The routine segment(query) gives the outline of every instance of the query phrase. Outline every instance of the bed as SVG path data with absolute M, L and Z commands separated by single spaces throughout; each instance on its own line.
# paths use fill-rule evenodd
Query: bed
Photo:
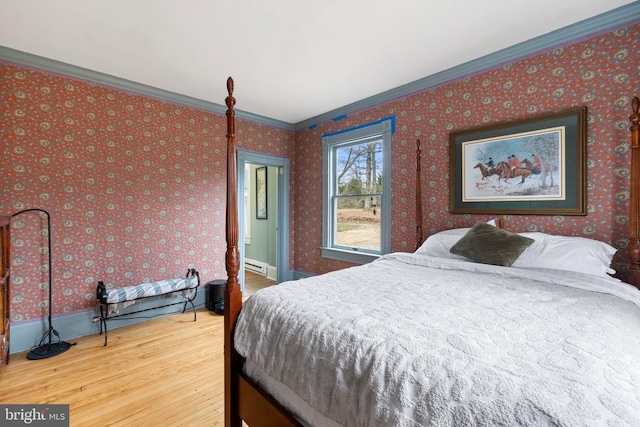
M 611 277 L 609 265 L 616 248 L 595 240 L 546 235 L 542 233 L 512 233 L 499 227 L 480 222 L 468 228 L 442 231 L 422 242 L 420 201 L 417 206 L 416 252 L 387 254 L 374 262 L 261 290 L 243 304 L 238 279 L 239 267 L 233 81 L 228 79 L 226 100 L 228 133 L 227 240 L 226 264 L 228 276 L 225 298 L 225 426 L 286 426 L 309 425 L 317 426 L 522 425 L 640 425 L 640 371 L 635 363 L 640 350 L 640 258 L 639 231 L 640 182 L 639 99 L 633 98 L 631 121 L 632 156 L 628 254 L 630 265 L 624 282 Z M 416 172 L 419 176 L 420 147 L 418 142 Z

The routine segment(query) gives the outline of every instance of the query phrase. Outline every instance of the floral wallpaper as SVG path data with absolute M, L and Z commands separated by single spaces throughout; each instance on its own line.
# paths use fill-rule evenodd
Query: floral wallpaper
M 297 178 L 296 268 L 301 271 L 320 273 L 344 267 L 348 264 L 320 258 L 322 218 L 321 200 L 322 194 L 322 135 L 364 124 L 392 115 L 396 116 L 396 131 L 393 137 L 392 186 L 392 251 L 410 251 L 414 249 L 415 211 L 415 140 L 420 137 L 422 144 L 423 230 L 426 235 L 448 228 L 474 225 L 476 220 L 489 220 L 487 216 L 458 215 L 448 214 L 449 190 L 449 160 L 448 137 L 451 132 L 559 111 L 577 106 L 587 106 L 588 121 L 587 162 L 588 216 L 506 216 L 507 228 L 517 231 L 537 231 L 594 238 L 622 247 L 626 245 L 629 186 L 628 179 L 630 162 L 628 120 L 631 98 L 640 92 L 640 25 L 635 25 L 503 66 L 352 115 L 340 121 L 321 123 L 314 128 L 296 132 L 296 150 L 306 154 L 297 158 L 295 173 Z
M 2 146 L 0 216 L 36 206 L 52 213 L 53 307 L 54 315 L 95 308 L 95 287 L 98 280 L 114 286 L 182 275 L 190 266 L 199 269 L 203 282 L 224 276 L 226 159 L 225 118 L 212 113 L 9 64 L 0 64 L 0 112 L 2 116 L 0 139 Z M 531 230 L 601 239 L 620 247 L 625 246 L 628 200 L 630 99 L 640 93 L 640 25 L 634 25 L 490 70 L 351 115 L 342 120 L 320 123 L 312 129 L 288 131 L 239 120 L 237 130 L 239 148 L 291 159 L 290 268 L 305 273 L 318 274 L 350 265 L 320 257 L 322 218 L 322 134 L 342 130 L 394 115 L 396 119 L 392 158 L 392 251 L 412 251 L 414 246 L 415 139 L 422 140 L 423 227 L 425 235 L 451 227 L 468 226 L 488 216 L 454 215 L 448 213 L 448 133 L 583 105 L 588 108 L 588 216 L 506 216 L 508 228 L 518 231 Z M 46 316 L 48 300 L 46 219 L 35 213 L 25 213 L 13 219 L 12 250 L 12 317 L 16 322 Z M 244 95 L 239 86 L 236 91 L 239 109 Z
M 95 290 L 98 279 L 109 285 L 122 286 L 184 275 L 191 266 L 199 270 L 202 283 L 225 276 L 226 118 L 209 112 L 172 104 L 84 82 L 0 63 L 2 125 L 0 131 L 2 145 L 0 214 L 7 215 L 29 208 L 45 208 L 51 215 L 53 298 L 53 314 L 89 309 L 96 305 Z M 37 213 L 23 213 L 12 220 L 12 319 L 17 321 L 43 317 L 48 311 L 48 271 L 46 217 Z M 237 138 L 239 148 L 293 158 L 293 132 L 238 121 Z

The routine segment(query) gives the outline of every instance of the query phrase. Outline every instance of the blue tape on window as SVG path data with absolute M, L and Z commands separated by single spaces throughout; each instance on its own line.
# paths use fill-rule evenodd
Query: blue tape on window
M 337 135 L 343 133 L 366 127 L 379 124 L 385 121 L 391 121 L 391 133 L 394 134 L 396 129 L 396 120 L 395 115 L 386 117 L 376 121 L 361 125 L 342 130 L 334 132 L 323 134 L 322 137 L 331 136 Z
M 332 119 L 335 123 L 336 122 L 347 118 L 347 115 L 340 115 L 342 116 L 338 116 Z
M 390 116 L 386 118 L 381 120 L 381 121 L 386 119 L 391 120 L 391 133 L 394 134 L 396 129 L 396 123 L 395 116 Z
M 317 124 L 314 124 L 309 126 L 309 130 L 313 130 L 313 129 L 317 128 Z

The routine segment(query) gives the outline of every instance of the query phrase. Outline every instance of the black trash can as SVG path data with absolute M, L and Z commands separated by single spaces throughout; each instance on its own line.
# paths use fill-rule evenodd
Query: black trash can
M 226 285 L 226 280 L 214 280 L 206 283 L 207 302 L 207 306 L 208 310 L 216 312 L 218 314 L 224 314 L 224 296 Z

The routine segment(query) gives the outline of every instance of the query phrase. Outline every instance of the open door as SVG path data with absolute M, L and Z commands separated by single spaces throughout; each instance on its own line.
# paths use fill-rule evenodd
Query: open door
M 259 261 L 266 264 L 266 274 L 273 273 L 269 268 L 276 269 L 275 279 L 277 284 L 292 278 L 289 262 L 289 159 L 242 151 L 238 151 L 238 194 L 245 197 L 238 197 L 239 221 L 240 264 L 239 279 L 243 292 L 245 287 L 245 270 L 246 260 Z M 258 249 L 254 252 L 249 251 L 251 256 L 247 257 L 247 250 L 245 242 Z M 269 193 L 277 195 L 267 199 Z

